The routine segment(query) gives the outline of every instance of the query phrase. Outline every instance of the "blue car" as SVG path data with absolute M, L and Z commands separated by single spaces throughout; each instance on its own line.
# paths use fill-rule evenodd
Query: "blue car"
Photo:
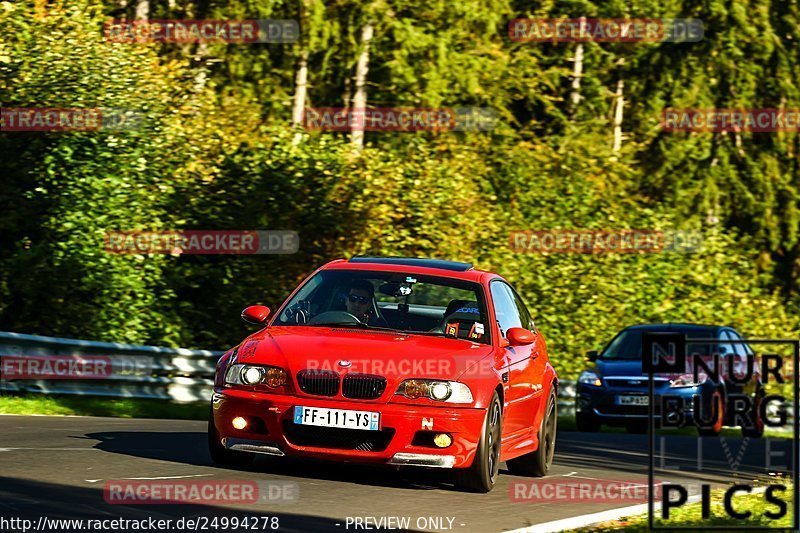
M 737 377 L 744 374 L 738 370 L 753 352 L 748 344 L 730 342 L 743 340 L 740 334 L 731 327 L 693 324 L 651 324 L 631 326 L 618 333 L 602 352 L 593 351 L 587 352 L 587 359 L 593 363 L 593 368 L 587 369 L 579 376 L 576 399 L 576 423 L 579 431 L 598 431 L 602 425 L 621 426 L 634 433 L 646 433 L 649 409 L 648 378 L 642 371 L 642 335 L 644 331 L 678 333 L 687 335 L 687 353 L 699 354 L 709 361 L 715 352 L 724 360 L 732 358 Z M 750 412 L 746 423 L 741 423 L 743 435 L 757 437 L 763 434 L 764 425 L 760 407 L 764 392 L 758 372 L 754 372 L 746 384 L 732 382 L 723 371 L 717 380 L 703 374 L 698 376 L 698 383 L 690 371 L 673 375 L 654 374 L 654 417 L 658 425 L 675 427 L 680 423 L 676 411 L 682 411 L 685 425 L 695 425 L 700 435 L 717 436 L 724 426 L 734 424 L 733 410 L 729 404 L 731 394 L 743 394 L 748 396 L 755 407 Z M 666 420 L 661 419 L 662 396 L 668 396 L 675 402 L 679 396 L 685 403 L 683 409 L 668 408 Z M 717 343 L 692 343 L 691 339 L 715 339 Z M 699 396 L 699 413 L 695 413 L 693 396 Z

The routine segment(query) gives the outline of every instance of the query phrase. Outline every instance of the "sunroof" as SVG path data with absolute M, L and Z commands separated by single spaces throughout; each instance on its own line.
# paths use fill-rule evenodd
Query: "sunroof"
M 355 256 L 348 261 L 352 263 L 361 263 L 384 264 L 401 265 L 441 269 L 455 271 L 464 271 L 472 269 L 473 265 L 469 263 L 436 259 L 420 258 L 396 257 L 381 257 Z

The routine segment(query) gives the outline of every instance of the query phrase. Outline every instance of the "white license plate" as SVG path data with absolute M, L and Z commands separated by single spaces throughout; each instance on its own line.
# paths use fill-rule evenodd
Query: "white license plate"
M 294 424 L 305 425 L 374 431 L 380 430 L 380 413 L 374 412 L 334 409 L 312 407 L 294 406 Z
M 649 400 L 648 396 L 617 396 L 616 401 L 617 405 L 628 405 L 645 406 L 649 405 Z

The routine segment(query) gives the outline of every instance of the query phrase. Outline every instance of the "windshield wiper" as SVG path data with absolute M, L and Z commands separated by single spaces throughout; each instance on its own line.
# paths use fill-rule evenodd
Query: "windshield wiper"
M 351 322 L 324 322 L 326 323 L 308 324 L 304 324 L 311 326 L 334 327 L 348 327 L 359 328 L 367 330 L 389 331 L 403 334 L 433 336 L 441 337 L 442 336 L 447 336 L 443 333 L 437 332 L 404 330 L 400 329 L 378 326 L 371 325 L 363 323 L 359 323 L 355 324 Z
M 371 325 L 359 322 L 360 323 L 346 322 L 323 322 L 325 323 L 305 324 L 311 326 L 336 327 L 348 327 L 368 329 L 372 329 L 376 330 L 397 332 L 402 333 L 406 333 L 405 331 L 392 328 Z

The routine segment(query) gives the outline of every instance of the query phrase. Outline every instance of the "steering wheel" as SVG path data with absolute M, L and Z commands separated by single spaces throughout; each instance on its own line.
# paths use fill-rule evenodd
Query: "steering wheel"
M 293 318 L 296 324 L 306 324 L 308 320 L 306 312 L 299 308 L 294 311 Z
M 352 324 L 356 325 L 362 323 L 356 316 L 348 312 L 336 310 L 334 311 L 327 311 L 313 317 L 308 320 L 307 324 L 311 325 L 316 324 L 333 323 L 340 324 Z

